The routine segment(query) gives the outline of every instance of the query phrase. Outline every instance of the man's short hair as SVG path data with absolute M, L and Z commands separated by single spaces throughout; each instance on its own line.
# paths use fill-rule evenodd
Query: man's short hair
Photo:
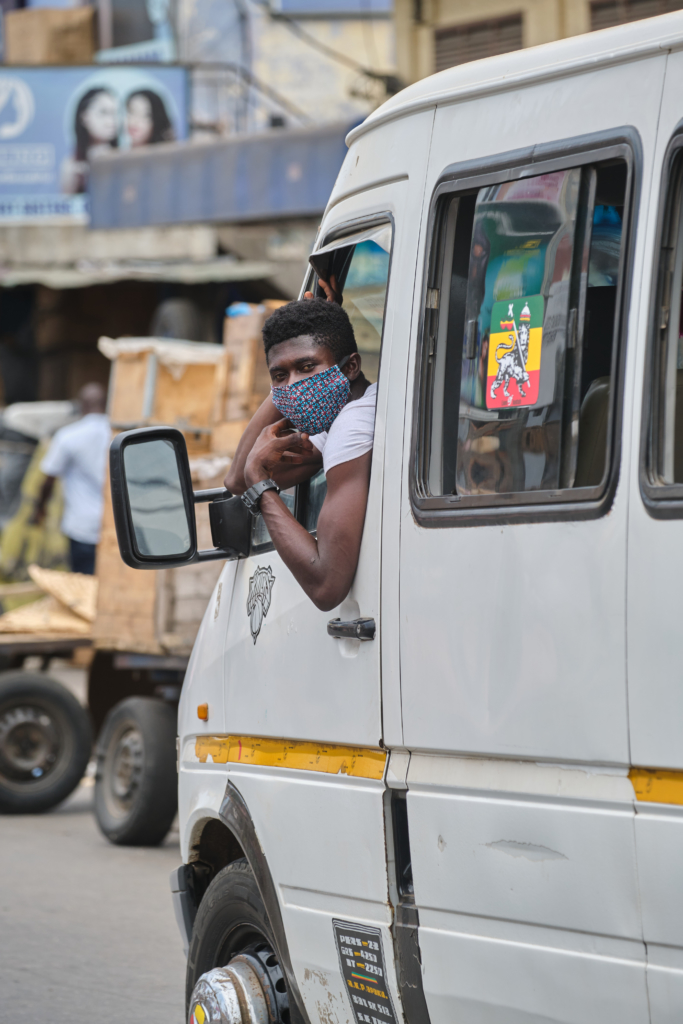
M 352 325 L 346 312 L 338 304 L 318 298 L 293 301 L 280 307 L 266 320 L 263 330 L 263 338 L 266 356 L 274 346 L 299 336 L 311 336 L 317 344 L 327 347 L 331 351 L 337 363 L 346 356 L 358 351 Z

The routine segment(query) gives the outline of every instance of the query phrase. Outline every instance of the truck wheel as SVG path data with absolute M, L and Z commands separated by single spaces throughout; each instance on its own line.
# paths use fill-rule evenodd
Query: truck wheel
M 275 946 L 268 917 L 254 877 L 246 859 L 239 859 L 221 870 L 211 882 L 200 904 L 195 921 L 188 958 L 186 991 L 190 1024 L 263 1024 L 289 1024 L 290 1016 L 288 996 L 282 971 L 274 951 Z
M 92 742 L 90 722 L 87 712 L 67 689 L 59 683 L 41 674 L 17 671 L 0 674 L 0 811 L 7 813 L 35 813 L 47 811 L 69 796 L 81 780 L 91 754 Z
M 120 702 L 106 716 L 97 744 L 97 769 L 95 787 L 95 813 L 100 829 L 111 842 L 121 845 L 153 846 L 159 844 L 167 834 L 177 812 L 177 780 L 175 742 L 177 727 L 177 708 L 154 698 L 134 697 Z

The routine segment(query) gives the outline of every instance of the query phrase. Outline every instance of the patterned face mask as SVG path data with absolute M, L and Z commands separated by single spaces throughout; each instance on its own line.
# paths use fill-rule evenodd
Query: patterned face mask
M 336 365 L 326 370 L 303 379 L 293 384 L 279 387 L 272 387 L 272 401 L 275 406 L 294 426 L 299 431 L 313 435 L 328 431 L 337 415 L 348 401 L 350 390 L 349 379 L 341 372 L 340 367 Z M 348 356 L 339 363 L 344 365 Z

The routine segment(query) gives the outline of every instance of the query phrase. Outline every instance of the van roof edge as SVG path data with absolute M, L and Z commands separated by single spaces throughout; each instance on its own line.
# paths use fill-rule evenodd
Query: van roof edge
M 507 91 L 534 83 L 542 83 L 587 70 L 597 70 L 683 48 L 683 10 L 668 14 L 559 40 L 455 66 L 413 84 L 391 98 L 345 136 L 348 148 L 365 134 L 394 120 L 444 104 L 459 102 L 479 96 Z

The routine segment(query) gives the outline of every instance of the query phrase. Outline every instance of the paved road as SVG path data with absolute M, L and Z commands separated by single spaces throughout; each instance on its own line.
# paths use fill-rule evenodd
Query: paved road
M 134 1024 L 182 1024 L 184 1017 L 184 958 L 170 900 L 168 879 L 171 869 L 180 863 L 177 832 L 172 831 L 163 846 L 153 849 L 114 847 L 101 836 L 92 814 L 92 786 L 86 782 L 60 807 L 42 816 L 0 817 L 0 1021 L 33 1024 Z

